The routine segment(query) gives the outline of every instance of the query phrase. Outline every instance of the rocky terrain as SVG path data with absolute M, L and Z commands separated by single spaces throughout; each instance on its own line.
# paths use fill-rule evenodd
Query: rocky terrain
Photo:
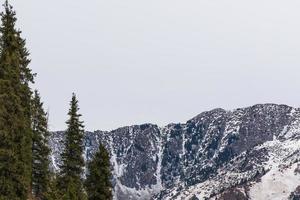
M 100 141 L 110 151 L 113 174 L 112 180 L 114 187 L 114 198 L 118 200 L 134 200 L 138 199 L 147 200 L 189 199 L 237 200 L 251 199 L 256 200 L 277 200 L 300 199 L 300 109 L 293 108 L 285 105 L 265 104 L 255 105 L 255 106 L 228 111 L 221 109 L 217 109 L 202 113 L 183 124 L 170 124 L 164 127 L 148 124 L 124 127 L 108 132 L 98 131 L 85 133 L 85 149 L 84 156 L 86 160 L 90 160 Z M 59 154 L 62 150 L 63 132 L 53 132 L 51 136 L 50 145 L 52 149 L 52 165 L 54 170 L 59 170 L 60 159 Z

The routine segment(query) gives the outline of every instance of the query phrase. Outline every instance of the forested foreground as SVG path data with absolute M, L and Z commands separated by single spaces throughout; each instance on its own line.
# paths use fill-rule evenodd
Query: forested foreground
M 64 144 L 65 148 L 61 155 L 63 161 L 58 174 L 51 171 L 49 167 L 50 163 L 50 149 L 48 145 L 48 138 L 50 134 L 48 127 L 48 116 L 43 107 L 43 103 L 37 90 L 33 91 L 32 89 L 36 75 L 30 68 L 30 63 L 29 52 L 26 46 L 25 40 L 22 36 L 21 32 L 16 26 L 17 16 L 12 6 L 6 1 L 3 6 L 3 10 L 1 14 L 0 41 L 0 200 L 83 200 L 87 199 L 96 200 L 101 200 L 112 199 L 112 187 L 110 182 L 111 176 L 109 160 L 109 155 L 104 146 L 100 145 L 99 150 L 95 155 L 93 160 L 88 163 L 85 162 L 82 156 L 83 152 L 83 145 L 84 127 L 83 123 L 80 119 L 78 101 L 75 94 L 73 93 L 68 114 L 68 120 L 66 123 L 65 139 Z M 83 168 L 87 165 L 87 172 L 85 177 Z

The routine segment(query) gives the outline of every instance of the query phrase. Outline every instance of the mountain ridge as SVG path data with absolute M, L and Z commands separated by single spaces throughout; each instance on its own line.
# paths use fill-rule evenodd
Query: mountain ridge
M 278 163 L 283 164 L 287 161 L 292 162 L 288 166 L 293 168 L 298 167 L 294 157 L 299 157 L 300 142 L 298 143 L 300 136 L 300 110 L 283 104 L 257 104 L 253 106 L 228 111 L 219 108 L 203 112 L 184 123 L 172 123 L 162 127 L 148 123 L 140 125 L 126 126 L 110 131 L 103 131 L 87 132 L 85 138 L 85 151 L 84 155 L 87 160 L 91 158 L 100 141 L 106 146 L 110 153 L 113 173 L 114 199 L 212 199 L 216 198 L 221 199 L 231 198 L 248 199 L 259 199 L 250 191 L 259 191 L 259 183 L 254 182 L 260 177 L 267 177 L 269 170 L 276 170 L 265 163 L 273 159 L 273 146 L 276 145 L 284 151 L 292 153 L 289 155 L 282 155 L 282 160 L 274 162 L 279 171 Z M 53 168 L 58 171 L 59 153 L 62 148 L 63 132 L 54 132 L 51 137 L 50 144 L 52 151 Z M 285 196 L 296 192 L 297 185 L 293 185 L 285 191 Z M 284 144 L 291 149 L 285 150 L 281 144 Z M 260 194 L 264 199 L 268 199 L 267 194 Z M 240 189 L 243 184 L 248 186 Z M 269 146 L 259 147 L 264 144 Z
M 287 105 L 287 104 L 266 103 L 259 103 L 251 106 L 247 106 L 231 109 L 227 109 L 219 107 L 214 108 L 209 110 L 210 109 L 201 112 L 193 117 L 191 117 L 191 119 L 195 118 L 200 115 L 202 114 L 211 112 L 215 110 L 221 110 L 227 112 L 233 112 L 240 109 L 244 109 L 253 107 L 258 106 L 286 106 L 291 108 L 295 108 L 295 107 Z M 125 125 L 107 130 L 95 129 L 97 130 L 86 130 L 86 132 L 110 132 L 114 131 L 118 129 L 134 126 L 138 126 L 150 124 L 151 125 L 155 125 L 159 127 L 160 128 L 166 127 L 166 126 L 174 124 L 185 124 L 188 120 L 185 122 L 171 122 L 167 124 L 163 125 L 158 125 L 154 123 L 150 122 L 138 123 L 130 125 Z M 51 132 L 62 132 L 65 130 L 51 130 Z

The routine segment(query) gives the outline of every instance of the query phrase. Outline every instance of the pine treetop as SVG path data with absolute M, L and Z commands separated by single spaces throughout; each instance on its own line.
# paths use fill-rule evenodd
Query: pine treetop
M 62 161 L 62 166 L 60 166 L 60 176 L 59 187 L 61 188 L 64 195 L 63 199 L 74 200 L 78 199 L 79 200 L 83 199 L 85 195 L 83 187 L 83 182 L 82 177 L 83 173 L 84 161 L 82 154 L 83 154 L 83 148 L 84 126 L 82 121 L 80 120 L 81 114 L 78 113 L 79 110 L 78 101 L 74 92 L 72 95 L 72 99 L 70 103 L 70 108 L 68 114 L 69 118 L 66 123 L 68 127 L 65 133 L 64 150 L 61 155 Z

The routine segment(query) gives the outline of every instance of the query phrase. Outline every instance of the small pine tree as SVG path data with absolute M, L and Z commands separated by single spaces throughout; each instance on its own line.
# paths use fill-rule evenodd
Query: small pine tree
M 50 149 L 48 145 L 48 140 L 49 136 L 47 114 L 43 108 L 43 104 L 41 101 L 39 93 L 35 90 L 34 95 L 32 102 L 32 128 L 33 132 L 32 151 L 32 189 L 33 193 L 37 200 L 46 200 L 46 195 L 49 190 L 50 176 L 50 171 L 49 166 L 50 162 L 49 157 L 50 153 Z
M 87 178 L 85 184 L 88 197 L 89 200 L 111 200 L 112 198 L 112 190 L 110 164 L 109 154 L 105 148 L 102 144 L 100 144 L 99 149 L 94 156 L 93 160 L 89 163 L 88 164 L 88 169 Z
M 70 119 L 66 122 L 68 127 L 65 133 L 66 137 L 64 142 L 65 148 L 61 156 L 62 160 L 62 166 L 60 166 L 60 175 L 59 186 L 63 195 L 62 199 L 71 200 L 81 200 L 85 199 L 85 195 L 83 187 L 83 182 L 82 177 L 83 173 L 84 161 L 82 154 L 83 154 L 83 143 L 84 129 L 83 123 L 80 119 L 81 114 L 78 114 L 79 109 L 78 104 L 78 100 L 73 92 L 71 103 L 70 101 L 70 108 L 68 114 Z

